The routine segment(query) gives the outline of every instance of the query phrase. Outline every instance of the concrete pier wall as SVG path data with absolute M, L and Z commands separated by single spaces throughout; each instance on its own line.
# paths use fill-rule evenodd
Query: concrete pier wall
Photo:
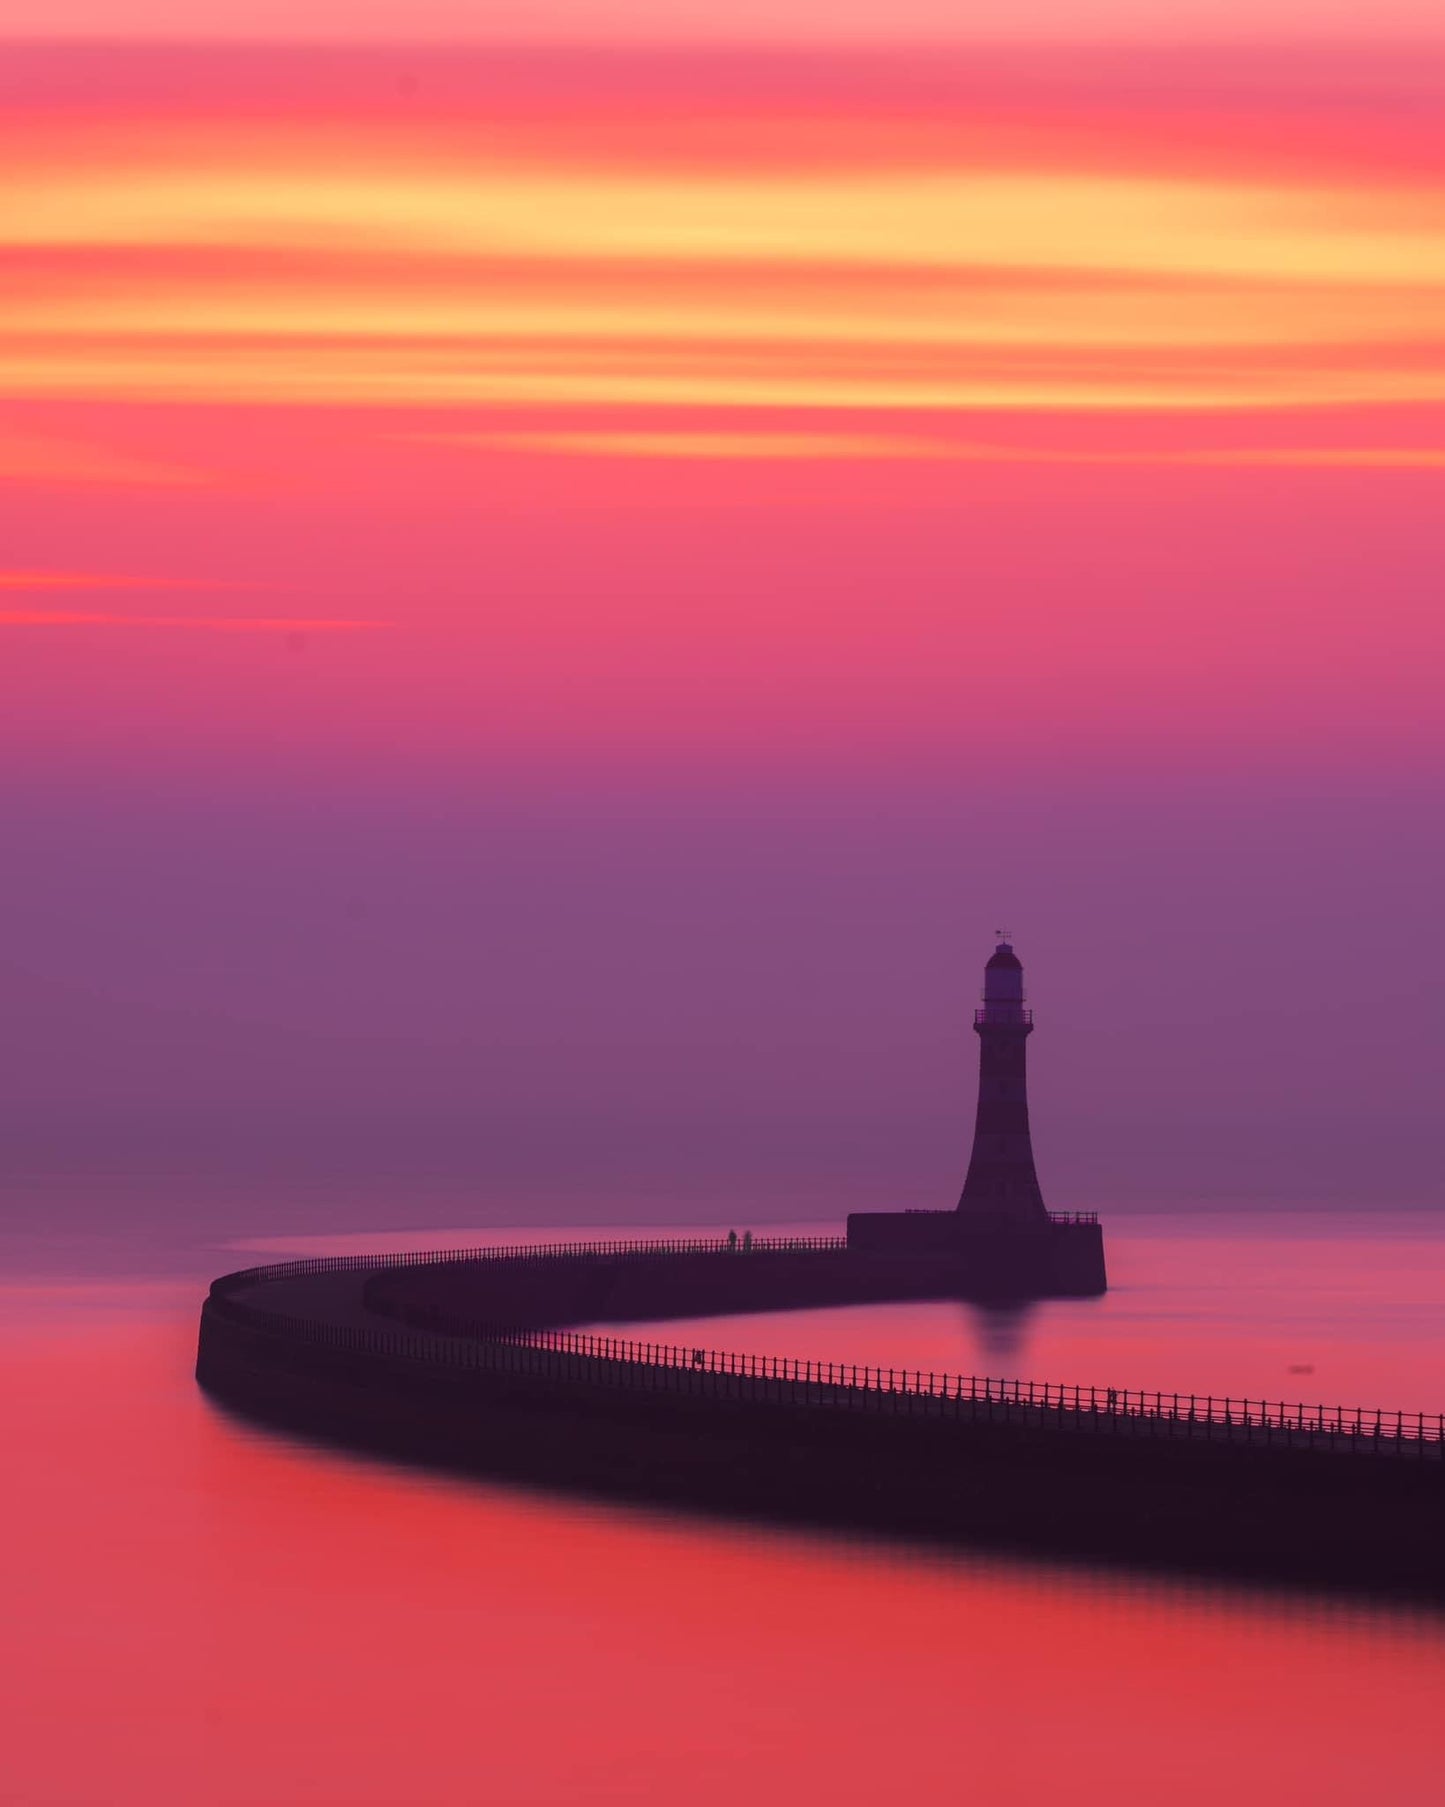
M 535 1297 L 548 1313 L 580 1299 L 575 1261 L 476 1263 L 469 1277 L 456 1265 L 322 1275 L 299 1290 L 253 1277 L 219 1284 L 203 1309 L 197 1371 L 201 1385 L 234 1409 L 329 1439 L 496 1476 L 662 1503 L 1132 1564 L 1349 1587 L 1445 1602 L 1445 1465 L 1439 1443 L 1317 1434 L 1289 1438 L 1165 1420 L 1148 1426 L 1121 1413 L 1022 1405 L 831 1385 L 822 1378 L 644 1364 L 607 1339 L 457 1334 L 450 1326 L 536 1268 Z M 647 1295 L 659 1304 L 670 1279 L 695 1297 L 717 1299 L 743 1258 L 711 1256 L 727 1277 L 702 1283 L 688 1257 L 636 1263 L 608 1296 L 629 1317 Z M 771 1282 L 750 1278 L 751 1302 L 788 1271 L 781 1256 Z M 486 1278 L 481 1291 L 457 1293 L 458 1282 Z M 389 1315 L 366 1310 L 363 1288 Z
M 1097 1221 L 1081 1217 L 1048 1219 L 1035 1227 L 1010 1231 L 983 1228 L 958 1211 L 851 1214 L 847 1220 L 848 1250 L 877 1259 L 909 1258 L 950 1274 L 955 1296 L 1016 1299 L 1097 1296 L 1108 1290 L 1102 1227 Z
M 1008 1244 L 926 1251 L 896 1248 L 756 1249 L 744 1252 L 559 1258 L 487 1268 L 470 1262 L 378 1272 L 364 1283 L 366 1309 L 410 1323 L 542 1327 L 792 1310 L 895 1300 L 1058 1296 L 1102 1291 L 1102 1242 L 1097 1227 L 1068 1228 L 1016 1252 Z

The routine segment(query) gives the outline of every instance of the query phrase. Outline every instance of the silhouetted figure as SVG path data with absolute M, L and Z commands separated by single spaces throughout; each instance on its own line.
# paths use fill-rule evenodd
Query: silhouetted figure
M 735 1229 L 730 1229 L 727 1238 L 727 1244 L 729 1251 L 736 1251 L 738 1244 L 738 1236 Z

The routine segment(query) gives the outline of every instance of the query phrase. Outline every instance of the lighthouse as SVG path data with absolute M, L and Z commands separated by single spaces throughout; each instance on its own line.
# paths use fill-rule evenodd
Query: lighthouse
M 979 1084 L 972 1153 L 960 1198 L 954 1209 L 917 1208 L 849 1213 L 847 1220 L 847 1276 L 858 1297 L 963 1297 L 984 1300 L 1098 1296 L 1108 1290 L 1103 1238 L 1096 1212 L 1050 1213 L 1045 1207 L 1034 1164 L 1027 1102 L 1026 1049 L 1034 1024 L 1025 997 L 1022 965 L 1007 935 L 1002 933 L 985 969 L 983 994 L 973 1022 L 980 1049 Z
M 1026 1078 L 1026 1046 L 1033 1029 L 1032 1011 L 1026 1007 L 1022 965 L 1008 939 L 1002 937 L 985 967 L 982 1002 L 973 1015 L 980 1048 L 979 1088 L 972 1153 L 957 1211 L 970 1229 L 1027 1230 L 1046 1226 L 1048 1218 L 1036 1172 L 1030 1136 Z

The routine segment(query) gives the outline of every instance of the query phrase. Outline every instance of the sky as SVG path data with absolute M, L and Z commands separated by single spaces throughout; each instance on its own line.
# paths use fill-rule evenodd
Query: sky
M 345 6 L 11 1 L 0 62 L 0 803 L 8 870 L 0 960 L 0 1187 L 38 1219 L 125 1226 L 186 1215 L 249 1227 L 800 1215 L 953 1201 L 966 1163 L 975 1058 L 968 1016 L 997 929 L 1012 932 L 1032 988 L 1034 1132 L 1046 1198 L 1060 1209 L 1439 1202 L 1441 573 L 1445 541 L 1445 29 L 1433 4 L 1356 7 L 1030 3 L 989 21 L 939 4 L 733 6 L 722 16 L 651 4 Z

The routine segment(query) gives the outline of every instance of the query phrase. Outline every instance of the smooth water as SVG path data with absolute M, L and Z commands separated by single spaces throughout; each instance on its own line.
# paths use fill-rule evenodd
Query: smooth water
M 1110 1290 L 1104 1298 L 999 1308 L 936 1302 L 741 1315 L 607 1328 L 712 1348 L 961 1374 L 1327 1405 L 1366 1406 L 1435 1414 L 1445 1411 L 1445 1221 L 1419 1213 L 1387 1217 L 1279 1215 L 1267 1218 L 1217 1215 L 1188 1221 L 1122 1216 L 1106 1226 Z
M 1342 1803 L 1435 1799 L 1441 1791 L 1436 1715 L 1445 1691 L 1445 1619 L 1306 1596 L 1285 1597 L 729 1525 L 427 1476 L 242 1428 L 204 1400 L 190 1378 L 202 1269 L 191 1278 L 71 1278 L 37 1271 L 4 1287 L 3 1495 L 0 1800 L 17 1803 L 935 1802 Z M 1008 1315 L 944 1306 L 866 1308 L 712 1321 L 683 1334 L 711 1345 L 960 1371 L 1440 1409 L 1445 1399 L 1445 1236 L 1427 1216 L 1385 1221 L 1341 1217 L 1110 1223 L 1111 1295 Z M 217 1253 L 212 1270 L 256 1257 Z

